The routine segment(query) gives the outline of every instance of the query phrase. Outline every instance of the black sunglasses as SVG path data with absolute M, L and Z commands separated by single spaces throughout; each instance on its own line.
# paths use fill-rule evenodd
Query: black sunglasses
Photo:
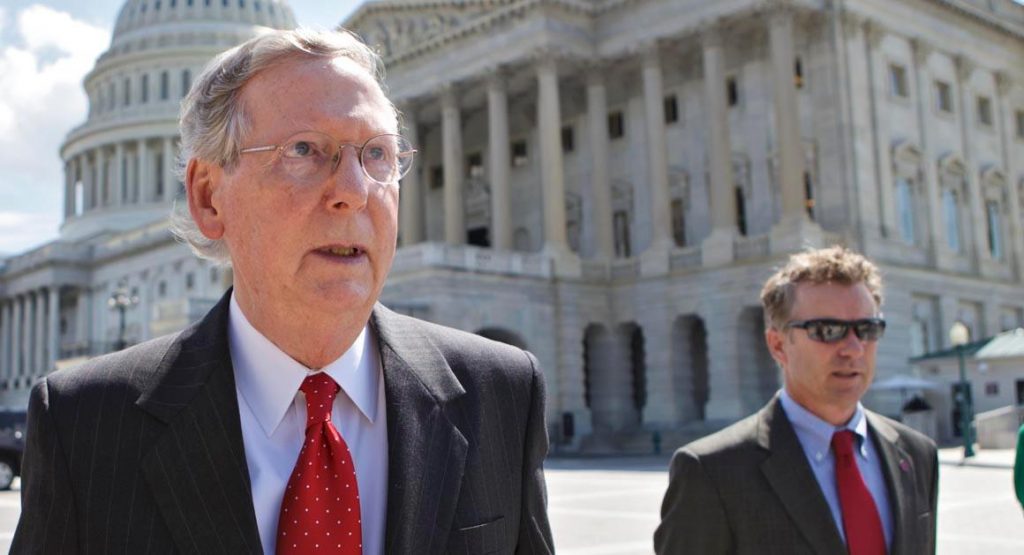
M 881 317 L 855 320 L 821 319 L 814 319 L 788 322 L 784 327 L 789 328 L 797 328 L 804 329 L 810 339 L 825 343 L 833 343 L 843 340 L 851 328 L 859 340 L 868 341 L 876 341 L 882 337 L 887 324 Z

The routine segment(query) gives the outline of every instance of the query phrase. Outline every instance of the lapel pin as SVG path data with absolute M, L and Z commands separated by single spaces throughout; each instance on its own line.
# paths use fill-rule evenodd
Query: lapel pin
M 904 472 L 909 472 L 911 467 L 910 462 L 906 459 L 900 459 L 899 464 L 900 469 Z

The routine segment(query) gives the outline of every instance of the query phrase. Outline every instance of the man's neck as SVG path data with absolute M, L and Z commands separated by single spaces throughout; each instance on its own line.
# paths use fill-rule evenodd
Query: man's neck
M 298 312 L 292 311 L 287 314 L 279 314 L 264 303 L 254 303 L 244 293 L 236 289 L 234 295 L 240 309 L 253 327 L 282 351 L 307 368 L 316 370 L 324 367 L 341 357 L 351 346 L 368 322 L 372 307 L 362 310 L 349 310 L 333 313 L 313 310 Z

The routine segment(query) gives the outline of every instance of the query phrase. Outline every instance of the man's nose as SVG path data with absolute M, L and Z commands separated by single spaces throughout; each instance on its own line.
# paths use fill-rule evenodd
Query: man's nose
M 327 194 L 327 198 L 330 208 L 338 210 L 360 210 L 366 205 L 369 193 L 370 181 L 363 171 L 359 158 L 359 147 L 352 145 L 341 145 L 337 154 L 338 160 L 334 169 L 329 178 L 330 189 Z
M 862 355 L 866 349 L 865 341 L 856 336 L 855 331 L 851 328 L 840 342 L 840 353 L 841 355 L 854 357 Z

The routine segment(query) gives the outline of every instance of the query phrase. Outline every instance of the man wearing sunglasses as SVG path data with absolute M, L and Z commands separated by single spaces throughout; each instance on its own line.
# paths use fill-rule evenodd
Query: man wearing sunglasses
M 784 375 L 784 388 L 757 413 L 724 430 L 683 447 L 672 458 L 670 484 L 662 506 L 662 521 L 653 538 L 658 554 L 800 554 L 903 555 L 934 553 L 938 470 L 935 445 L 930 438 L 864 408 L 859 401 L 874 378 L 876 351 L 886 327 L 881 313 L 882 287 L 878 269 L 862 256 L 839 246 L 796 254 L 766 282 L 760 295 L 765 314 L 767 346 Z
M 547 517 L 542 463 L 547 451 L 543 374 L 533 356 L 523 350 L 396 314 L 377 303 L 396 250 L 399 181 L 409 170 L 415 150 L 399 133 L 398 113 L 383 92 L 380 58 L 351 33 L 296 30 L 266 33 L 216 58 L 197 81 L 182 106 L 182 155 L 187 196 L 177 220 L 177 232 L 201 256 L 233 267 L 234 286 L 201 321 L 176 335 L 160 338 L 47 377 L 32 391 L 22 485 L 23 505 L 12 553 L 178 553 L 355 554 L 550 553 L 553 549 Z

